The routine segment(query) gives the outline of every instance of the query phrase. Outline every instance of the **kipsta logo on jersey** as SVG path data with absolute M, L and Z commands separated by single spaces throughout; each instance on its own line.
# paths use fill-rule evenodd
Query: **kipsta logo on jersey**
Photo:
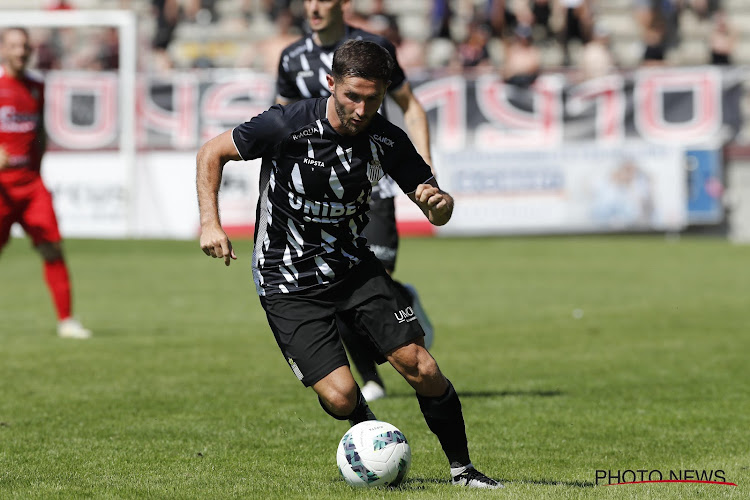
M 416 319 L 414 312 L 411 306 L 408 306 L 407 308 L 394 313 L 395 318 L 397 319 L 398 323 L 410 322 Z
M 317 167 L 325 167 L 325 163 L 323 161 L 317 160 L 307 157 L 302 161 L 306 164 L 308 164 Z

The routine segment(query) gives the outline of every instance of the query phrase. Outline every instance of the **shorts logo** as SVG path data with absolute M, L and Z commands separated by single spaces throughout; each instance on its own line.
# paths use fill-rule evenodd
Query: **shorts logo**
M 288 362 L 293 372 L 297 378 L 301 381 L 304 377 L 301 371 L 295 361 L 294 361 L 292 357 L 288 358 Z
M 399 310 L 398 312 L 394 312 L 394 315 L 397 320 L 399 324 L 412 321 L 417 319 L 411 306 L 409 306 L 403 310 Z

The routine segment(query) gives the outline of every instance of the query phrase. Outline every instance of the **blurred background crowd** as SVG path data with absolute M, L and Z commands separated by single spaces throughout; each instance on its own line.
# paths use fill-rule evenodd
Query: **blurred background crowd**
M 744 0 L 353 0 L 347 4 L 347 19 L 350 24 L 387 37 L 396 45 L 401 65 L 411 74 L 426 70 L 434 72 L 499 72 L 506 81 L 527 86 L 543 71 L 565 71 L 584 79 L 647 65 L 741 64 L 750 62 L 750 52 L 742 47 L 744 31 L 750 31 L 750 1 Z M 140 70 L 153 74 L 173 69 L 229 67 L 257 69 L 274 75 L 281 49 L 305 33 L 302 0 L 3 0 L 1 9 L 133 9 L 139 14 Z M 33 29 L 39 69 L 115 69 L 118 62 L 117 32 L 114 28 L 66 29 Z

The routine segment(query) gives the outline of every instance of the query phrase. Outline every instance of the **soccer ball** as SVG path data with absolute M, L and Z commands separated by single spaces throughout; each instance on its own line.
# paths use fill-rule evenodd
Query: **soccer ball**
M 411 463 L 411 452 L 410 447 L 403 433 L 390 423 L 375 420 L 362 422 L 351 427 L 344 435 L 340 441 L 337 452 L 337 462 L 341 475 L 348 484 L 355 487 L 397 486 L 404 480 Z

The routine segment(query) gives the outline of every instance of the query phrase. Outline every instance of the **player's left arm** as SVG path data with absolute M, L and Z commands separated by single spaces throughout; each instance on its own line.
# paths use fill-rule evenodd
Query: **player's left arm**
M 451 218 L 454 206 L 454 200 L 450 194 L 440 189 L 435 179 L 432 178 L 419 185 L 413 193 L 409 193 L 408 197 L 418 205 L 428 219 L 433 225 L 440 226 L 445 225 Z
M 429 126 L 426 113 L 424 109 L 415 96 L 408 81 L 405 81 L 401 86 L 390 92 L 391 96 L 401 109 L 404 115 L 404 121 L 405 127 L 409 135 L 417 150 L 435 174 L 431 158 Z

